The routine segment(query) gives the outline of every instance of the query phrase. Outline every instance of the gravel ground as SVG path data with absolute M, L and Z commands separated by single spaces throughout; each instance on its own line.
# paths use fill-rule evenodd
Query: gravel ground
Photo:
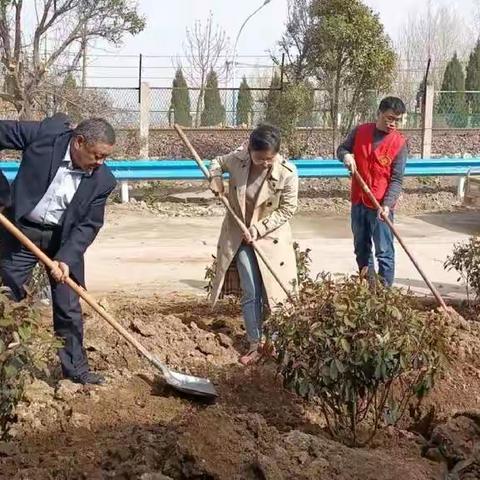
M 136 183 L 131 193 L 131 203 L 127 205 L 115 205 L 110 208 L 118 212 L 125 209 L 151 212 L 162 217 L 222 216 L 225 212 L 223 207 L 216 199 L 207 198 L 203 201 L 197 198 L 192 201 L 172 201 L 175 194 L 206 192 L 207 188 L 206 182 L 202 181 L 195 182 L 161 181 L 162 182 Z M 427 178 L 406 178 L 404 186 L 404 192 L 397 206 L 397 213 L 408 215 L 415 215 L 423 213 L 456 211 L 462 206 L 456 195 L 456 184 L 458 180 L 453 177 L 437 178 Z M 343 215 L 348 213 L 350 208 L 349 193 L 349 179 L 302 179 L 300 183 L 299 200 L 299 209 L 298 213 L 303 214 L 312 212 L 325 214 L 326 216 Z M 118 193 L 114 197 L 112 203 L 118 203 L 119 198 Z

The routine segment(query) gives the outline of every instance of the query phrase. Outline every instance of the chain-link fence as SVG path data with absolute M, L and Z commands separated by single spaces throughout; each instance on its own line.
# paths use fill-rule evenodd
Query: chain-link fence
M 75 123 L 84 118 L 95 116 L 104 116 L 118 129 L 138 129 L 140 122 L 140 88 L 103 88 L 98 87 L 72 88 L 59 87 L 35 98 L 35 118 L 51 115 L 59 111 L 67 112 Z M 249 89 L 252 101 L 246 121 L 239 118 L 238 114 L 240 89 L 224 88 L 217 89 L 223 112 L 218 123 L 204 122 L 202 116 L 205 106 L 204 97 L 210 92 L 196 88 L 190 88 L 184 92 L 188 99 L 188 113 L 192 127 L 250 127 L 268 119 L 267 108 L 270 94 L 274 92 L 282 98 L 284 89 L 270 90 L 266 88 Z M 433 128 L 441 129 L 480 128 L 480 91 L 457 92 L 453 91 L 437 91 L 434 98 L 433 119 Z M 372 90 L 363 95 L 361 100 L 352 109 L 352 92 L 342 92 L 340 96 L 337 121 L 342 132 L 360 122 L 373 121 L 381 98 L 385 95 Z M 150 101 L 148 105 L 150 128 L 170 128 L 176 120 L 173 100 L 174 88 L 150 88 Z M 320 129 L 331 129 L 333 116 L 330 93 L 325 90 L 313 89 L 310 110 L 299 121 L 296 126 Z M 422 127 L 422 92 L 414 89 L 412 85 L 402 98 L 406 104 L 407 112 L 403 119 L 402 128 L 411 129 L 418 129 Z M 10 103 L 2 102 L 0 106 L 0 119 L 15 119 L 19 116 Z
M 81 119 L 91 117 L 105 117 L 117 128 L 138 128 L 140 116 L 139 115 L 139 96 L 138 89 L 134 88 L 77 88 L 75 89 L 65 89 L 62 91 L 56 91 L 50 95 L 50 102 L 46 104 L 44 110 L 46 115 L 50 115 L 58 111 L 62 111 L 68 114 L 74 122 L 79 122 Z
M 214 126 L 226 127 L 251 126 L 267 120 L 266 114 L 269 92 L 273 91 L 265 88 L 250 89 L 252 103 L 247 123 L 238 119 L 239 89 L 222 88 L 218 90 L 221 104 L 225 111 L 223 120 Z M 363 121 L 371 121 L 375 119 L 379 103 L 384 95 L 374 91 L 370 91 L 364 96 L 361 104 L 352 110 L 352 95 L 349 91 L 342 93 L 339 100 L 339 107 L 338 118 L 341 128 Z M 167 128 L 173 125 L 175 118 L 175 111 L 172 100 L 174 93 L 173 88 L 152 88 L 150 96 L 150 124 L 152 128 Z M 332 128 L 332 121 L 331 100 L 329 92 L 323 89 L 313 89 L 311 111 L 298 121 L 298 127 L 308 127 L 328 129 Z M 204 109 L 204 96 L 209 92 L 198 89 L 188 89 L 187 93 L 189 105 L 189 118 L 193 127 L 209 126 L 202 121 L 202 113 Z M 407 110 L 403 124 L 403 128 L 421 128 L 421 98 L 417 95 L 406 100 Z M 282 96 L 282 89 L 276 93 Z M 122 97 L 116 92 L 115 98 Z M 308 117 L 308 122 L 304 119 Z
M 435 93 L 433 120 L 433 127 L 445 129 L 459 129 L 480 128 L 480 92 L 476 91 L 439 91 Z
M 154 127 L 167 127 L 173 125 L 175 117 L 175 111 L 172 99 L 175 91 L 171 88 L 152 88 L 151 93 L 150 124 Z M 237 117 L 237 113 L 239 93 L 239 89 L 227 88 L 221 88 L 217 90 L 220 98 L 220 103 L 225 111 L 224 118 L 221 125 L 231 127 L 243 124 Z M 205 126 L 202 120 L 202 114 L 205 105 L 204 98 L 210 91 L 206 89 L 202 90 L 198 88 L 191 88 L 186 91 L 189 107 L 189 114 L 192 126 L 196 127 Z M 268 93 L 268 89 L 250 89 L 252 101 L 248 122 L 249 125 L 258 123 L 264 119 L 264 106 Z

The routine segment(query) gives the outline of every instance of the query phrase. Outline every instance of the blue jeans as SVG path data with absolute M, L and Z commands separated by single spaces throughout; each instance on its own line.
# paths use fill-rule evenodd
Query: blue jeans
M 354 249 L 358 266 L 360 271 L 364 268 L 368 266 L 368 273 L 371 280 L 375 275 L 375 269 L 374 260 L 372 252 L 372 241 L 375 248 L 375 255 L 378 265 L 378 273 L 381 279 L 386 286 L 392 286 L 395 275 L 395 259 L 393 235 L 387 224 L 378 219 L 377 214 L 377 210 L 369 208 L 362 204 L 352 205 L 351 212 L 351 225 L 354 241 Z M 393 222 L 393 214 L 391 211 L 389 217 Z
M 263 283 L 256 256 L 252 246 L 242 244 L 236 254 L 236 264 L 240 279 L 240 282 L 243 294 L 241 303 L 245 327 L 248 339 L 252 343 L 260 342 L 262 335 L 262 329 L 264 304 Z

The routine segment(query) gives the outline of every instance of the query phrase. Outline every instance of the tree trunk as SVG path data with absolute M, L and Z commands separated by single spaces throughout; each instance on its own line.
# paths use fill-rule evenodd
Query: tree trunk
M 332 102 L 332 154 L 333 158 L 336 158 L 336 152 L 338 145 L 338 118 L 339 112 L 340 80 L 340 76 L 338 72 L 335 79 L 335 83 Z

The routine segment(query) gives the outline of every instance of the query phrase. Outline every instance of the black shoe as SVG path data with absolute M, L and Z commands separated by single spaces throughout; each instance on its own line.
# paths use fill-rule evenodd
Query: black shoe
M 100 374 L 87 371 L 77 376 L 71 377 L 70 380 L 75 383 L 86 385 L 86 384 L 101 385 L 106 382 L 105 377 Z

